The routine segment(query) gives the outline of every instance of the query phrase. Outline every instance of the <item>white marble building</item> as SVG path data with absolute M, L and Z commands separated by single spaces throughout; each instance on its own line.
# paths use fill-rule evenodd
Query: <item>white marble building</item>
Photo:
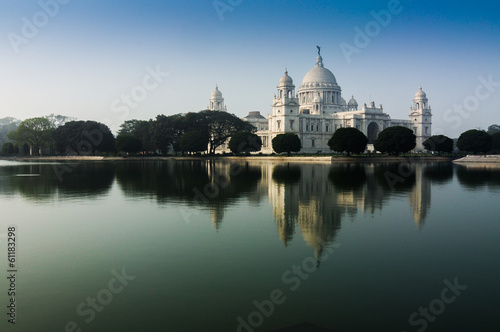
M 318 53 L 315 65 L 304 77 L 296 94 L 293 80 L 286 71 L 279 81 L 272 105 L 272 113 L 265 117 L 258 112 L 250 112 L 243 120 L 250 122 L 257 128 L 257 135 L 261 137 L 263 144 L 262 153 L 272 153 L 272 140 L 276 135 L 286 133 L 296 133 L 302 141 L 302 153 L 327 153 L 331 151 L 327 143 L 336 129 L 344 127 L 355 127 L 364 133 L 369 139 L 368 150 L 373 150 L 373 143 L 382 130 L 391 126 L 402 126 L 412 129 L 417 137 L 416 151 L 424 150 L 422 143 L 431 136 L 432 114 L 426 95 L 420 87 L 415 95 L 408 119 L 391 119 L 390 115 L 384 112 L 382 105 L 376 106 L 374 101 L 360 106 L 353 96 L 348 103 L 342 96 L 342 91 L 333 73 L 324 66 L 322 56 Z M 221 92 L 216 88 L 212 94 L 208 109 L 215 110 L 226 110 Z

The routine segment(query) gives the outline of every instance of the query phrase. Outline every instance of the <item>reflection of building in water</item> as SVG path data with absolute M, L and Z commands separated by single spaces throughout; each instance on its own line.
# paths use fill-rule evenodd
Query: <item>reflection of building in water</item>
M 371 214 L 381 209 L 391 192 L 377 181 L 375 174 L 375 166 L 367 164 L 357 168 L 362 172 L 360 181 L 351 181 L 350 177 L 354 173 L 346 173 L 346 165 L 336 166 L 313 164 L 303 164 L 295 168 L 300 171 L 300 177 L 296 181 L 282 182 L 268 179 L 269 191 L 269 199 L 273 208 L 273 216 L 277 226 L 280 239 L 287 245 L 292 240 L 297 224 L 306 243 L 314 248 L 318 260 L 324 249 L 333 243 L 340 228 L 342 219 L 346 217 L 353 218 L 359 212 Z M 420 228 L 423 224 L 430 206 L 430 182 L 423 177 L 424 165 L 415 165 L 416 175 L 415 185 L 408 189 L 410 207 L 413 212 L 414 220 Z M 285 172 L 284 179 L 287 175 L 285 169 L 279 169 L 275 165 L 272 173 L 274 179 L 276 172 Z M 267 167 L 274 167 L 270 163 Z M 336 178 L 341 180 L 336 182 Z
M 424 178 L 424 174 L 423 176 L 425 166 L 421 164 L 415 164 L 415 185 L 412 190 L 410 194 L 409 199 L 410 206 L 413 212 L 414 221 L 420 230 L 424 224 L 424 222 L 430 208 L 431 200 L 431 186 L 429 180 Z

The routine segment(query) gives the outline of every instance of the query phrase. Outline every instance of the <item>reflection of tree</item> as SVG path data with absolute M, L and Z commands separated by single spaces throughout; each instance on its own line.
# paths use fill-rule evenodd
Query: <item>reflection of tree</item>
M 467 166 L 459 165 L 457 168 L 457 177 L 459 182 L 464 188 L 473 190 L 482 188 L 487 186 L 491 188 L 500 188 L 500 168 L 483 165 L 475 165 Z
M 425 164 L 424 173 L 423 172 L 424 177 L 434 183 L 441 184 L 445 184 L 453 179 L 453 167 L 452 163 L 429 163 Z
M 290 165 L 290 163 L 285 164 L 287 165 L 282 165 L 282 164 L 274 166 L 272 174 L 272 178 L 276 183 L 285 184 L 295 184 L 299 182 L 301 177 L 301 168 L 296 165 Z
M 160 203 L 186 203 L 190 205 L 209 209 L 212 221 L 217 229 L 222 221 L 226 207 L 240 199 L 251 195 L 255 192 L 261 177 L 261 168 L 244 163 L 228 163 L 211 160 L 200 160 L 173 161 L 169 162 L 160 161 L 142 162 L 124 162 L 117 165 L 117 181 L 120 187 L 127 196 L 136 197 L 152 196 Z
M 0 167 L 0 193 L 6 195 L 10 195 L 18 193 L 27 198 L 39 201 L 50 200 L 59 192 L 59 199 L 64 199 L 84 196 L 90 198 L 106 194 L 110 189 L 114 179 L 114 167 L 111 163 L 95 162 L 82 162 L 69 168 L 72 172 L 66 172 L 62 178 L 63 180 L 59 181 L 54 168 L 55 164 L 41 163 L 21 163 L 6 167 Z

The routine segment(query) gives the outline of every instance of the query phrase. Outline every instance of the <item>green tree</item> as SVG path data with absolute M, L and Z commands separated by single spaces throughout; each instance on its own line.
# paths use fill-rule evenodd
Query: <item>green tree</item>
M 167 154 L 170 148 L 174 141 L 175 135 L 175 125 L 174 119 L 170 116 L 158 115 L 152 123 L 150 128 L 151 142 L 154 149 L 159 150 L 163 154 Z
M 440 154 L 441 152 L 450 153 L 452 152 L 454 147 L 454 143 L 452 139 L 446 136 L 442 135 L 434 135 L 429 138 L 423 142 L 423 146 L 424 146 L 426 150 L 438 152 Z
M 8 136 L 8 134 L 12 131 L 16 131 L 20 122 L 22 122 L 14 118 L 10 117 L 8 117 L 0 119 L 0 146 L 9 141 Z
M 32 118 L 22 121 L 19 125 L 16 131 L 12 131 L 8 134 L 8 138 L 16 142 L 21 143 L 27 143 L 32 148 L 31 153 L 32 155 L 33 149 L 37 150 L 40 155 L 42 154 L 42 149 L 50 145 L 53 141 L 52 135 L 54 130 L 52 123 L 48 119 L 41 117 Z
M 141 141 L 141 150 L 145 151 L 149 151 L 153 149 L 151 141 L 151 132 L 150 128 L 153 121 L 138 120 L 134 119 L 132 120 L 127 120 L 120 126 L 120 130 L 118 131 L 118 135 L 124 134 L 126 135 L 130 135 L 135 137 Z
M 14 144 L 10 142 L 7 142 L 2 145 L 2 154 L 8 156 L 12 156 L 14 153 L 15 149 Z
M 59 127 L 54 131 L 53 136 L 55 142 L 56 150 L 60 153 L 74 155 L 87 155 L 94 154 L 98 151 L 107 153 L 115 151 L 115 139 L 109 128 L 104 124 L 94 121 L 70 121 Z
M 275 137 L 272 141 L 272 145 L 273 149 L 276 153 L 281 153 L 286 152 L 289 157 L 291 152 L 298 152 L 302 149 L 300 138 L 296 134 L 290 133 L 286 133 L 284 134 L 280 134 Z
M 238 132 L 231 136 L 229 143 L 229 149 L 235 154 L 240 154 L 245 153 L 256 152 L 260 151 L 262 146 L 262 142 L 261 138 L 257 135 L 253 133 L 249 132 Z
M 468 152 L 472 152 L 475 154 L 482 152 L 485 153 L 491 150 L 493 141 L 491 136 L 487 132 L 479 130 L 473 129 L 474 130 L 469 130 L 461 134 L 457 142 L 457 146 L 461 151 Z
M 245 131 L 253 132 L 257 130 L 253 125 L 243 120 L 232 114 L 226 112 L 205 110 L 199 113 L 206 119 L 208 137 L 209 137 L 209 154 L 215 154 L 216 148 L 223 144 L 234 134 L 238 132 Z
M 406 128 L 401 126 L 393 126 L 385 129 L 380 133 L 374 143 L 374 148 L 378 151 L 384 153 L 399 155 L 401 153 L 405 153 L 415 148 L 416 144 L 416 137 L 411 129 Z
M 368 142 L 368 138 L 360 131 L 358 129 L 349 127 L 347 128 L 341 128 L 337 129 L 328 142 L 328 144 L 331 150 L 339 152 L 347 152 L 348 157 L 352 153 L 360 153 L 365 151 Z
M 120 133 L 121 134 L 118 134 L 115 140 L 115 146 L 117 151 L 121 152 L 134 153 L 138 153 L 142 148 L 142 143 L 140 139 L 132 135 L 128 134 L 124 134 Z
M 183 134 L 180 140 L 180 147 L 182 151 L 194 153 L 202 152 L 207 150 L 208 145 L 208 141 L 207 136 L 202 133 L 198 131 L 190 131 Z
M 500 151 L 500 132 L 497 132 L 492 135 L 491 134 L 492 140 L 492 150 L 497 152 Z

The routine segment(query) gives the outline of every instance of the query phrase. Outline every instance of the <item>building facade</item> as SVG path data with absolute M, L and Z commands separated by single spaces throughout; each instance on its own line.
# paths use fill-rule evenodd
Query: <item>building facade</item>
M 417 138 L 414 151 L 424 151 L 423 142 L 432 135 L 432 112 L 426 95 L 421 86 L 415 95 L 408 119 L 392 119 L 389 114 L 385 113 L 382 105 L 376 106 L 374 101 L 360 106 L 353 95 L 347 103 L 342 94 L 342 90 L 332 72 L 324 66 L 322 55 L 318 52 L 315 66 L 304 77 L 297 91 L 293 81 L 286 70 L 279 81 L 272 105 L 272 113 L 265 117 L 258 112 L 250 112 L 243 120 L 250 122 L 258 129 L 256 133 L 263 141 L 262 153 L 272 153 L 272 139 L 279 134 L 294 133 L 298 135 L 302 143 L 302 153 L 329 153 L 330 149 L 327 143 L 335 131 L 340 128 L 347 127 L 357 128 L 369 138 L 368 150 L 373 151 L 373 143 L 381 131 L 392 126 L 402 126 L 413 130 Z M 210 100 L 210 109 L 221 109 L 213 106 L 221 101 L 224 111 L 223 99 L 217 87 Z

